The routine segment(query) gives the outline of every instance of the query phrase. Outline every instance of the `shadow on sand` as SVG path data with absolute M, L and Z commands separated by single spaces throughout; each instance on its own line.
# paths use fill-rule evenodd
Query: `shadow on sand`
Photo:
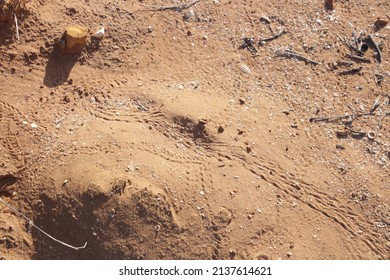
M 43 81 L 44 85 L 50 88 L 56 87 L 64 83 L 68 80 L 70 73 L 75 64 L 78 60 L 80 54 L 67 54 L 62 51 L 58 44 L 55 44 L 54 48 L 49 57 L 48 62 L 46 66 L 45 72 L 45 76 Z

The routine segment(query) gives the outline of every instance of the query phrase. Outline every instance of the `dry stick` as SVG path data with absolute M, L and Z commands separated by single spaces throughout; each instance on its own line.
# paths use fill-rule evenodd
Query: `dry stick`
M 308 120 L 311 122 L 329 121 L 334 121 L 347 118 L 354 118 L 354 119 L 358 117 L 369 115 L 373 115 L 373 113 L 369 112 L 364 113 L 350 114 L 338 116 L 332 117 L 313 117 Z
M 343 71 L 338 73 L 338 75 L 353 75 L 358 73 L 362 71 L 361 70 L 364 68 L 362 67 L 357 67 L 359 68 L 355 68 Z
M 381 52 L 378 46 L 373 39 L 371 35 L 368 35 L 367 40 L 368 38 L 369 43 L 373 45 L 372 46 L 375 50 L 377 54 L 377 62 L 380 63 L 381 63 Z
M 338 35 L 337 36 L 338 38 L 350 48 L 350 50 L 351 50 L 356 53 L 360 55 L 364 55 L 364 53 L 355 47 L 349 42 L 344 38 Z
M 366 132 L 358 131 L 352 129 L 346 125 L 344 127 L 351 132 L 358 135 L 365 136 L 367 133 Z
M 67 247 L 77 250 L 86 248 L 87 244 L 87 242 L 83 245 L 85 246 L 77 247 L 73 246 L 66 243 L 55 238 L 44 231 L 33 223 L 34 222 L 22 213 L 17 210 L 0 198 L 0 202 L 2 203 L 17 214 L 22 217 L 28 221 L 30 225 L 34 227 L 42 233 L 50 238 L 55 241 Z
M 16 15 L 14 12 L 13 16 L 14 14 L 14 18 L 16 30 L 17 41 L 18 40 L 20 39 L 19 35 L 19 31 L 18 20 Z
M 285 29 L 283 27 L 278 33 L 274 34 L 274 36 L 268 38 L 260 39 L 259 43 L 257 44 L 262 45 L 266 42 L 267 42 L 271 41 L 280 37 L 285 33 Z
M 189 3 L 186 3 L 177 5 L 161 6 L 154 6 L 154 9 L 158 11 L 170 10 L 181 11 L 185 9 L 187 9 L 200 1 L 201 0 L 196 0 Z
M 359 62 L 367 63 L 371 63 L 372 62 L 368 59 L 357 55 L 350 54 L 347 54 L 346 56 L 351 59 L 355 60 Z
M 295 58 L 302 61 L 315 65 L 317 65 L 321 64 L 320 62 L 309 59 L 298 53 L 292 52 L 291 50 L 287 50 L 283 51 L 279 50 L 274 53 L 278 56 L 280 56 L 288 58 Z

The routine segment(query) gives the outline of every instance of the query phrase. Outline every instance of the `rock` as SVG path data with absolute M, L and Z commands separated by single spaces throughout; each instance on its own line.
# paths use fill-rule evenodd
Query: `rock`
M 34 61 L 38 59 L 39 55 L 39 51 L 35 49 L 31 48 L 24 52 L 24 58 L 26 63 L 30 64 L 34 62 Z
M 184 21 L 188 21 L 192 19 L 193 18 L 195 18 L 195 14 L 194 10 L 191 9 L 191 10 L 183 15 L 183 19 Z
M 63 47 L 65 52 L 68 53 L 76 53 L 80 52 L 86 47 L 87 43 L 88 33 L 86 29 L 82 27 L 78 26 L 68 26 L 65 31 L 62 37 L 61 41 L 63 41 L 64 42 Z
M 377 18 L 374 24 L 375 28 L 378 30 L 384 27 L 388 24 L 388 20 L 387 20 L 384 18 L 377 17 Z
M 328 10 L 334 10 L 334 0 L 325 0 L 325 8 Z
M 244 73 L 246 74 L 250 74 L 251 70 L 249 68 L 246 64 L 243 63 L 239 65 L 240 70 Z
M 91 35 L 91 37 L 98 39 L 100 39 L 104 37 L 105 32 L 105 28 L 103 27 L 101 27 L 101 28 Z

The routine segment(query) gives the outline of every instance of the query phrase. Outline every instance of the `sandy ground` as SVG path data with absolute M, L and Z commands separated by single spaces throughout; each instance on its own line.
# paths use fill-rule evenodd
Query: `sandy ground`
M 335 1 L 335 11 L 325 10 L 323 1 L 202 0 L 185 9 L 157 9 L 164 6 L 181 4 L 183 1 L 31 0 L 18 14 L 19 40 L 12 20 L 0 23 L 0 198 L 32 220 L 28 221 L 0 202 L 0 259 L 390 259 L 390 116 L 390 51 L 390 25 L 376 26 L 377 17 L 389 21 L 390 2 L 385 0 L 367 0 Z M 60 53 L 56 47 L 67 25 L 81 25 L 92 33 L 104 25 L 106 34 L 101 40 L 90 40 L 87 47 L 81 54 L 72 55 Z M 88 245 L 84 250 L 72 250 L 52 240 L 34 228 L 32 223 L 56 238 L 74 246 Z M 345 43 L 353 41 L 353 31 L 356 36 L 364 61 L 347 56 L 355 53 Z M 252 38 L 254 49 L 243 46 L 244 38 Z M 374 44 L 366 38 L 372 38 L 382 54 L 380 61 Z M 302 55 L 303 59 L 292 57 L 291 52 Z M 328 118 L 346 115 L 352 117 Z

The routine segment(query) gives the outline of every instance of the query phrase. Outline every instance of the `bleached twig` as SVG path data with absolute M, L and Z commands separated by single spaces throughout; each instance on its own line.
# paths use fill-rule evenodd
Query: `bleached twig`
M 77 247 L 73 246 L 66 243 L 55 238 L 34 224 L 33 221 L 10 205 L 0 198 L 0 202 L 2 203 L 14 212 L 28 221 L 31 226 L 32 226 L 51 239 L 55 241 L 60 244 L 75 250 L 83 249 L 86 248 L 87 244 L 87 242 L 83 245 L 85 246 Z
M 201 0 L 194 0 L 194 1 L 187 3 L 177 5 L 161 6 L 152 6 L 153 8 L 153 10 L 160 11 L 170 10 L 181 11 L 185 9 L 187 9 L 199 2 Z
M 303 62 L 309 63 L 315 65 L 320 65 L 321 63 L 317 61 L 312 60 L 298 53 L 296 53 L 288 49 L 284 50 L 277 50 L 275 53 L 276 57 L 277 56 L 289 58 L 294 58 L 298 60 L 305 61 Z
M 13 16 L 14 14 L 14 18 L 16 30 L 17 41 L 18 40 L 20 39 L 19 35 L 19 31 L 18 20 L 16 15 L 14 12 Z

